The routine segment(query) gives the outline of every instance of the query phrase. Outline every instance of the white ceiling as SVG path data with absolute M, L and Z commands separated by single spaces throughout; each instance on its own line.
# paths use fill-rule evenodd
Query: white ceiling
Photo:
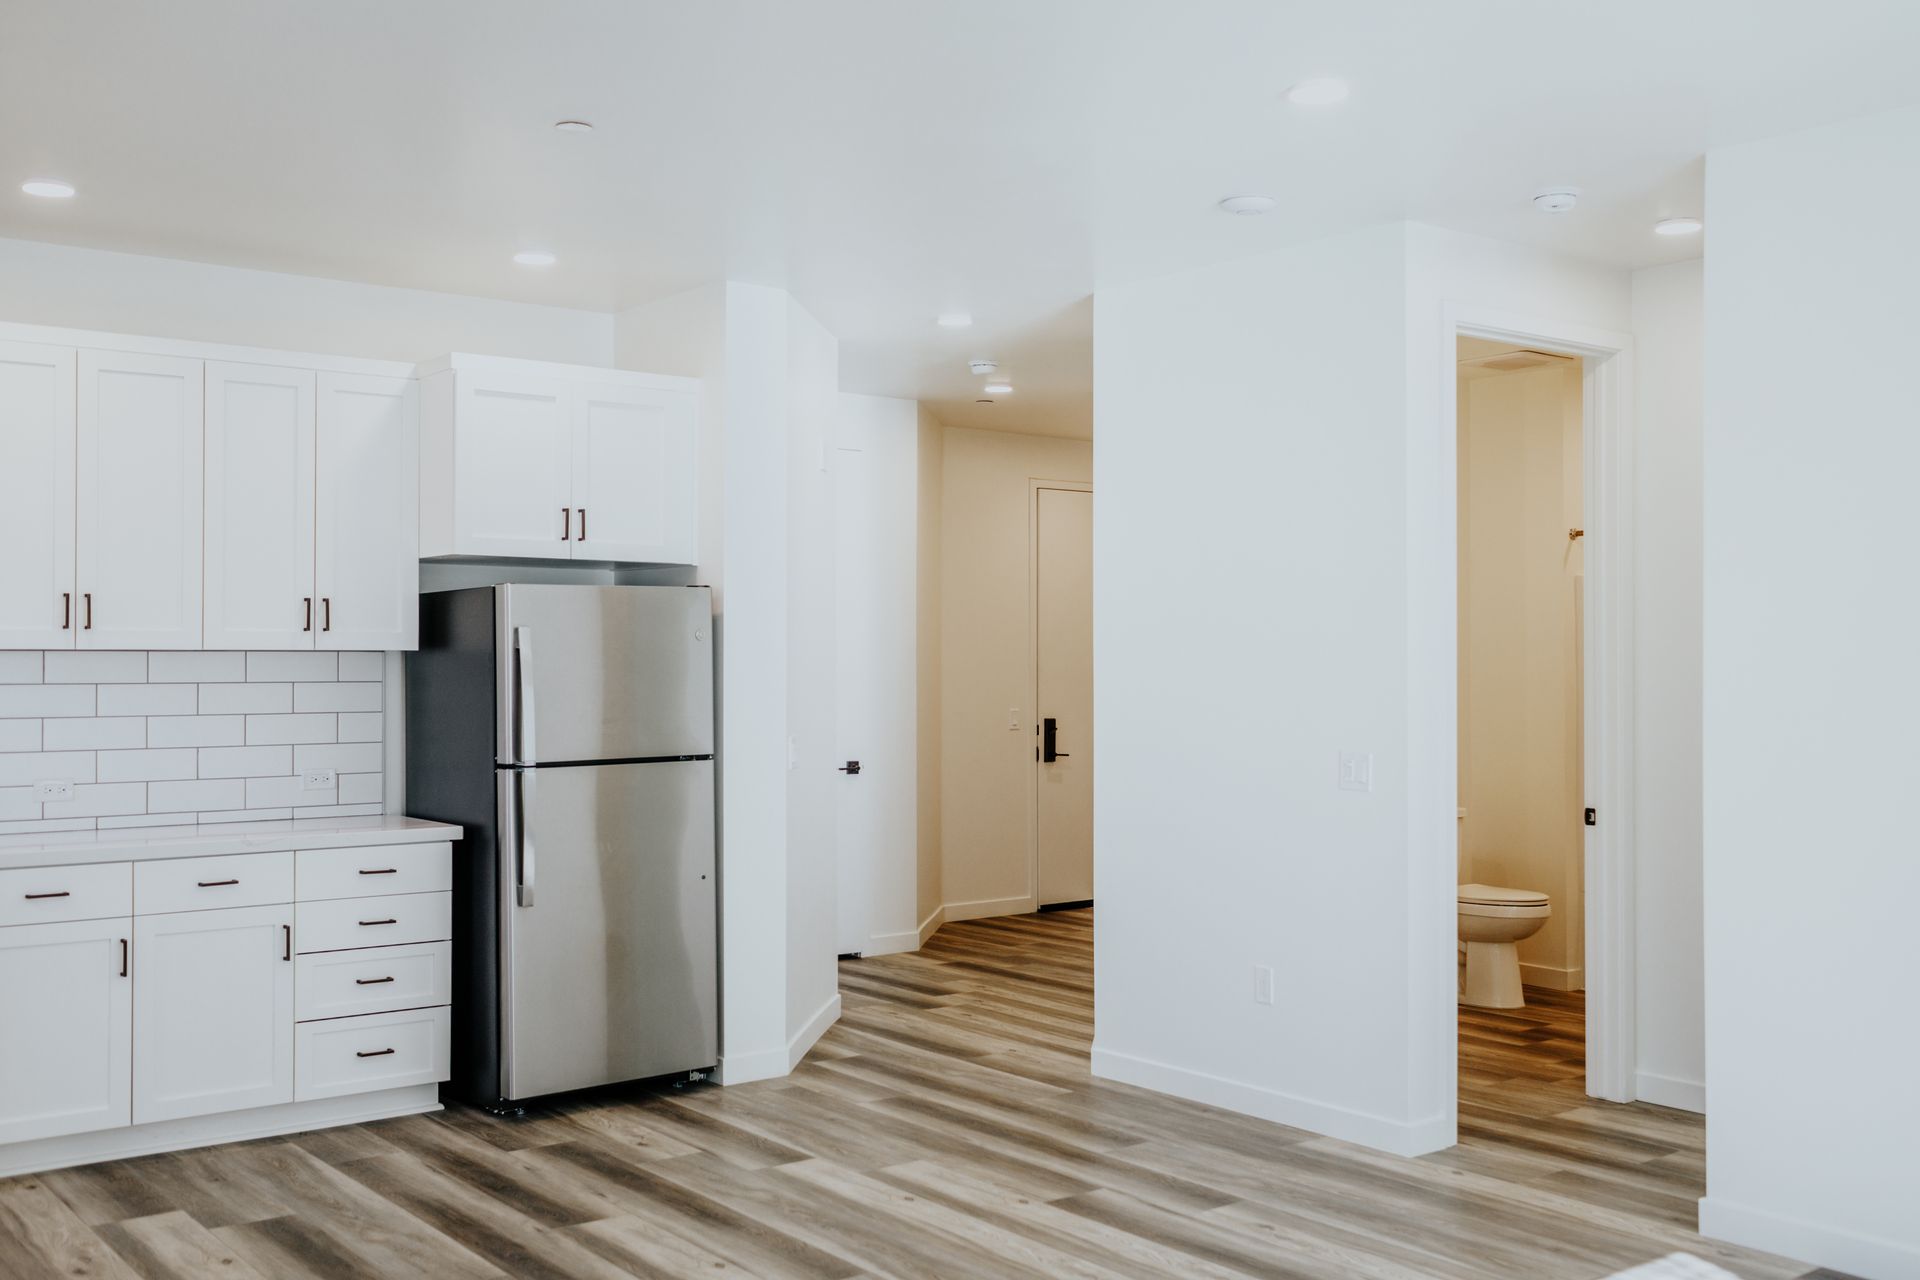
M 841 339 L 846 389 L 927 399 L 952 423 L 1077 436 L 1091 433 L 1092 292 L 1096 287 L 1244 255 L 1363 222 L 1410 217 L 1635 267 L 1698 253 L 1700 241 L 1653 238 L 1656 216 L 1701 212 L 1701 155 L 1708 147 L 1920 101 L 1920 3 L 1894 0 L 989 0 L 5 0 L 0 6 L 0 235 L 611 311 L 723 276 L 787 287 Z M 1352 81 L 1352 100 L 1333 108 L 1291 108 L 1278 93 L 1297 78 L 1330 72 Z M 971 356 L 998 357 L 1016 394 L 978 407 Z M 1549 218 L 1529 208 L 1537 188 L 1566 181 L 1586 192 L 1578 212 Z M 1274 194 L 1280 210 L 1262 219 L 1218 214 L 1213 201 L 1237 190 Z M 80 197 L 55 203 L 19 195 L 18 182 L 39 175 L 73 181 Z M 560 254 L 553 269 L 516 268 L 509 255 L 535 245 Z M 548 126 L 567 116 L 594 121 L 595 134 L 566 136 Z M 969 310 L 972 330 L 939 330 L 935 314 Z

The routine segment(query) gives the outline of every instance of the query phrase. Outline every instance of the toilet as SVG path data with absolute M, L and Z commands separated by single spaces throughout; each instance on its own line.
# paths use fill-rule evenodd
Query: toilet
M 1459 937 L 1466 945 L 1466 971 L 1460 1001 L 1469 1006 L 1504 1009 L 1525 1007 L 1516 943 L 1540 930 L 1551 915 L 1550 899 L 1546 893 L 1477 884 L 1458 885 L 1457 910 Z

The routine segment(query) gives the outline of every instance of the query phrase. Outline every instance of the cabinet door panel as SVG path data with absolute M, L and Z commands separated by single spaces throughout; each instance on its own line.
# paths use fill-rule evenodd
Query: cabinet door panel
M 577 510 L 573 556 L 577 559 L 664 563 L 694 562 L 694 503 L 698 397 L 685 392 L 588 385 L 575 390 L 573 420 L 573 498 Z
M 10 342 L 0 343 L 0 549 L 0 648 L 73 648 L 71 604 L 74 588 L 75 400 L 76 357 L 73 349 Z
M 201 646 L 202 547 L 203 363 L 192 359 L 82 350 L 78 356 L 76 600 L 78 647 L 104 649 L 192 649 Z
M 418 511 L 419 413 L 417 384 L 411 379 L 322 374 L 319 383 L 316 582 L 320 605 L 317 644 L 322 649 L 398 650 L 418 648 Z
M 215 363 L 206 367 L 205 533 L 206 541 L 205 646 L 216 649 L 297 649 L 313 647 L 317 615 L 313 581 L 314 539 L 315 376 L 311 371 Z
M 0 1144 L 127 1126 L 130 1121 L 132 983 L 123 971 L 123 940 L 130 940 L 130 919 L 0 927 L 0 1082 Z
M 572 433 L 567 384 L 556 380 L 489 375 L 461 370 L 455 392 L 455 550 L 460 555 L 569 558 L 573 548 L 571 523 Z
M 289 1102 L 293 1093 L 294 966 L 290 957 L 291 908 L 285 905 L 139 917 L 135 921 L 137 967 L 134 1009 L 135 1070 L 132 1115 L 135 1124 Z

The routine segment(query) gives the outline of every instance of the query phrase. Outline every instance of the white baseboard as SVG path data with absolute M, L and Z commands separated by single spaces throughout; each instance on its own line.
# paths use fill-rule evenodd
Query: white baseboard
M 1033 897 L 1016 897 L 944 904 L 942 910 L 943 922 L 950 922 L 1009 915 L 1033 913 L 1037 908 Z
M 946 910 L 944 906 L 936 906 L 921 923 L 918 930 L 919 945 L 923 946 L 946 920 Z
M 1580 967 L 1566 968 L 1546 966 L 1523 962 L 1519 965 L 1523 984 L 1563 992 L 1585 990 L 1584 969 Z
M 1706 1112 L 1705 1088 L 1703 1083 L 1650 1073 L 1640 1072 L 1635 1075 L 1635 1096 L 1638 1100 L 1666 1107 L 1702 1114 Z
M 0 1177 L 266 1137 L 441 1110 L 437 1084 L 422 1084 L 366 1093 L 96 1131 L 0 1146 Z
M 1704 1236 L 1774 1253 L 1821 1267 L 1880 1280 L 1920 1276 L 1920 1250 L 1904 1243 L 1846 1232 L 1707 1196 L 1699 1200 L 1699 1231 Z
M 1359 1112 L 1177 1066 L 1105 1049 L 1096 1044 L 1091 1053 L 1092 1075 L 1200 1102 L 1400 1155 L 1415 1156 L 1443 1149 L 1455 1143 L 1455 1126 L 1446 1114 L 1411 1123 Z
M 868 958 L 917 950 L 921 941 L 919 933 L 914 930 L 901 932 L 872 935 L 861 953 L 863 958 Z
M 787 1046 L 786 1070 L 790 1071 L 797 1066 L 814 1045 L 840 1017 L 842 1004 L 841 997 L 837 989 L 790 1039 Z
M 724 1086 L 738 1085 L 760 1080 L 778 1078 L 788 1073 L 787 1051 L 784 1046 L 747 1053 L 721 1054 L 716 1065 L 715 1081 Z

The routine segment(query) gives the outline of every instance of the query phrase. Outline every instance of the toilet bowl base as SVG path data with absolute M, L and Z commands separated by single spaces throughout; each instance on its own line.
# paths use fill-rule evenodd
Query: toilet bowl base
M 1514 942 L 1483 942 L 1467 941 L 1466 946 L 1465 986 L 1460 997 L 1461 1003 L 1474 1007 L 1504 1009 L 1526 1007 L 1519 966 L 1517 946 Z

